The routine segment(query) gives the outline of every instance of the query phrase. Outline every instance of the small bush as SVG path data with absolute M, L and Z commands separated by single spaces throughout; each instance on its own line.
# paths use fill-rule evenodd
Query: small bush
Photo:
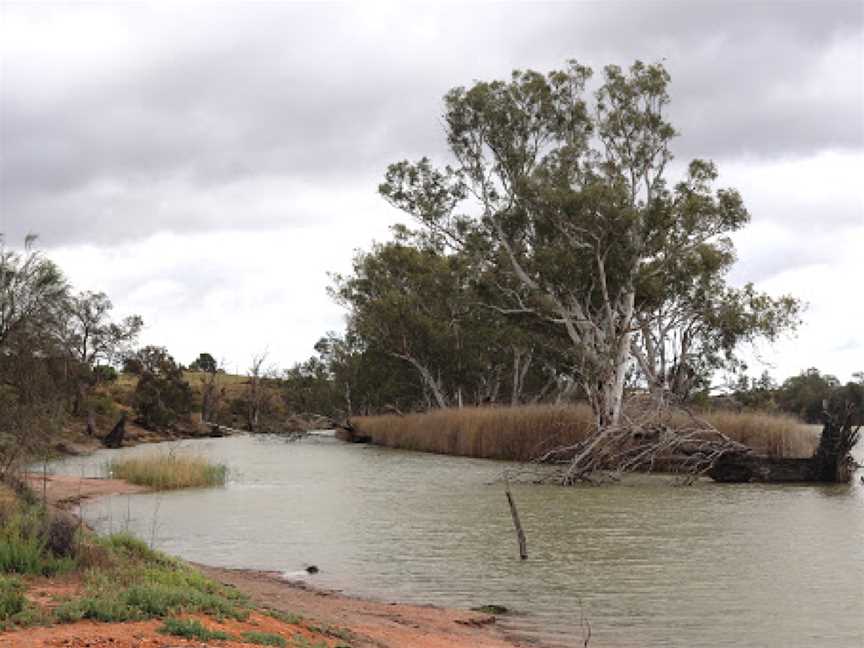
M 126 480 L 131 483 L 146 486 L 156 490 L 169 490 L 182 488 L 222 486 L 226 483 L 228 470 L 224 465 L 210 463 L 206 458 L 197 456 L 154 455 L 148 457 L 123 459 L 112 462 L 109 466 L 109 472 L 113 477 Z
M 209 630 L 198 621 L 193 619 L 183 619 L 169 618 L 158 631 L 164 634 L 202 641 L 217 640 L 229 640 L 233 637 L 226 632 Z
M 275 646 L 279 648 L 285 648 L 287 645 L 287 641 L 282 637 L 276 634 L 263 632 L 250 631 L 242 633 L 241 638 L 246 642 L 258 645 L 269 646 Z
M 0 577 L 0 621 L 5 621 L 20 613 L 25 609 L 27 601 L 23 594 L 24 588 L 20 581 L 16 578 Z
M 73 559 L 67 556 L 56 556 L 49 550 L 46 526 L 51 529 L 50 518 L 46 518 L 44 512 L 37 507 L 21 508 L 5 515 L 0 522 L 0 573 L 9 573 L 51 576 L 72 569 L 75 564 Z

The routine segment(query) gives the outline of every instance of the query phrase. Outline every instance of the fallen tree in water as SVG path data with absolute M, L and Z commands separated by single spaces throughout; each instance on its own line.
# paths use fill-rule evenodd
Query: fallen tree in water
M 855 464 L 849 453 L 859 439 L 860 425 L 855 425 L 855 411 L 851 404 L 842 404 L 829 411 L 826 403 L 825 422 L 819 444 L 812 456 L 805 458 L 789 458 L 756 454 L 754 449 L 724 434 L 706 420 L 695 415 L 684 407 L 654 404 L 650 399 L 632 399 L 618 424 L 597 431 L 579 443 L 550 450 L 535 460 L 540 464 L 558 464 L 560 468 L 544 478 L 569 485 L 582 481 L 593 482 L 618 479 L 625 472 L 661 470 L 679 473 L 689 479 L 705 475 L 722 482 L 845 482 L 850 481 Z M 682 412 L 689 418 L 683 425 L 679 418 Z
M 827 482 L 844 483 L 850 481 L 856 465 L 850 453 L 860 438 L 860 425 L 855 424 L 855 411 L 851 403 L 845 403 L 831 411 L 825 405 L 824 422 L 819 445 L 812 457 L 805 459 L 778 459 L 758 456 L 752 453 L 729 453 L 720 458 L 708 472 L 709 477 L 722 482 Z

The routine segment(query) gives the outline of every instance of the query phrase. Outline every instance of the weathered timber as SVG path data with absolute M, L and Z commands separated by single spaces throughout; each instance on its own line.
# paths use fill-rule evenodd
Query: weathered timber
M 805 482 L 846 483 L 850 481 L 856 465 L 849 452 L 858 441 L 860 426 L 853 425 L 854 409 L 845 404 L 840 411 L 833 413 L 825 412 L 825 420 L 818 447 L 811 458 L 785 459 L 760 456 L 753 453 L 728 453 L 719 458 L 708 472 L 709 476 L 718 482 Z
M 124 411 L 110 433 L 105 437 L 102 440 L 103 445 L 108 448 L 118 448 L 122 447 L 125 434 L 125 430 L 126 412 Z
M 707 473 L 714 481 L 729 483 L 756 482 L 807 482 L 822 481 L 816 478 L 816 472 L 812 458 L 783 459 L 761 456 L 753 454 L 728 454 L 720 458 Z
M 515 502 L 509 487 L 509 483 L 506 483 L 505 489 L 505 493 L 509 506 L 514 526 L 516 531 L 519 550 L 521 560 L 526 560 L 528 556 L 527 551 L 527 545 L 526 538 L 518 513 Z

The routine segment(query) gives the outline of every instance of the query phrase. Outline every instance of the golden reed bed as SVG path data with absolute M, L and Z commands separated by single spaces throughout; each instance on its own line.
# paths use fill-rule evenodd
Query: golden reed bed
M 587 404 L 573 405 L 536 405 L 513 407 L 490 407 L 435 410 L 422 414 L 369 416 L 352 418 L 352 423 L 360 434 L 371 437 L 373 443 L 387 447 L 471 457 L 523 461 L 530 461 L 551 448 L 575 444 L 588 436 L 593 428 L 593 415 Z M 811 427 L 785 415 L 754 412 L 732 412 L 718 411 L 699 414 L 721 432 L 765 455 L 778 458 L 809 457 L 816 447 L 818 436 Z M 672 418 L 672 425 L 686 417 L 683 413 Z

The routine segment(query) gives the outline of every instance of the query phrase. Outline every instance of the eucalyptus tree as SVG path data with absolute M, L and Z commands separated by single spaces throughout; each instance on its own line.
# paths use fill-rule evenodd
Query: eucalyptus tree
M 425 158 L 416 163 L 402 162 L 391 165 L 379 190 L 386 199 L 415 218 L 455 248 L 467 250 L 506 270 L 512 281 L 502 285 L 503 313 L 530 317 L 559 329 L 568 341 L 573 376 L 592 405 L 599 431 L 615 425 L 621 416 L 625 379 L 631 366 L 635 335 L 639 330 L 638 308 L 644 303 L 640 289 L 695 252 L 745 225 L 749 217 L 737 190 L 714 188 L 718 172 L 710 161 L 692 160 L 676 184 L 667 179 L 675 130 L 667 117 L 669 75 L 661 64 L 634 63 L 628 71 L 608 65 L 592 99 L 585 90 L 593 71 L 572 61 L 565 69 L 545 74 L 516 70 L 508 81 L 475 82 L 470 88 L 456 87 L 445 96 L 444 123 L 452 161 L 440 169 Z M 662 287 L 657 302 L 675 299 L 674 287 Z
M 472 370 L 473 353 L 476 340 L 472 336 L 474 329 L 468 322 L 474 311 L 468 290 L 471 269 L 462 256 L 445 254 L 431 247 L 418 247 L 402 241 L 376 245 L 371 252 L 358 254 L 354 261 L 353 273 L 349 276 L 335 276 L 331 295 L 350 309 L 349 325 L 352 331 L 363 338 L 371 348 L 399 359 L 411 366 L 437 407 L 446 407 L 462 400 L 466 374 Z
M 726 274 L 734 261 L 734 252 L 728 238 L 704 243 L 671 263 L 660 272 L 645 272 L 637 290 L 635 324 L 636 332 L 631 343 L 631 351 L 637 363 L 639 375 L 656 399 L 688 400 L 696 390 L 709 390 L 712 374 L 719 370 L 733 373 L 747 368 L 736 352 L 742 344 L 777 340 L 782 334 L 793 331 L 799 323 L 802 303 L 788 294 L 775 298 L 756 290 L 751 283 L 736 289 L 726 283 Z

